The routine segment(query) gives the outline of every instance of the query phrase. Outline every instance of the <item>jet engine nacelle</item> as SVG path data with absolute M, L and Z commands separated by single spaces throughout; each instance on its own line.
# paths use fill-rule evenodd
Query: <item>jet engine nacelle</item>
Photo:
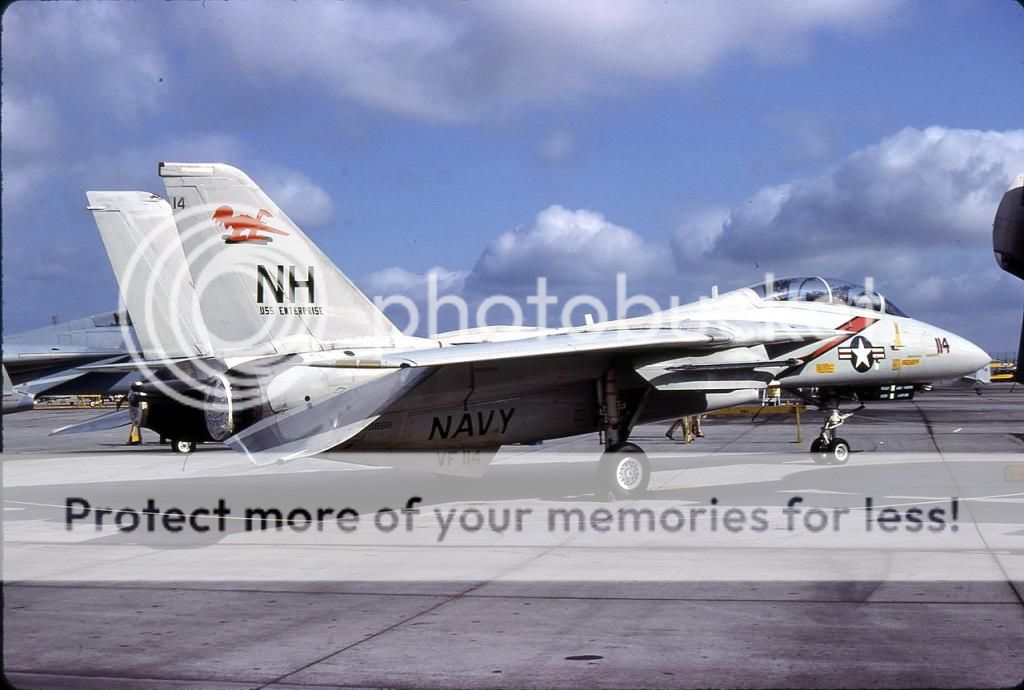
M 330 395 L 338 393 L 380 376 L 388 370 L 376 369 L 304 367 L 296 366 L 285 370 L 272 378 L 266 388 L 267 401 L 272 412 L 277 413 L 290 409 L 308 405 Z
M 214 375 L 202 381 L 186 383 L 181 381 L 148 383 L 133 390 L 127 400 L 134 424 L 153 430 L 162 437 L 176 440 L 197 442 L 220 441 L 257 421 L 268 413 L 265 394 L 259 380 L 247 375 L 233 375 L 228 372 Z
M 175 391 L 175 395 L 171 395 L 151 385 L 147 385 L 129 395 L 128 403 L 133 423 L 152 430 L 164 438 L 185 441 L 202 442 L 214 440 L 206 430 L 201 397 L 191 392 L 183 392 Z
M 167 438 L 194 442 L 222 441 L 266 416 L 314 403 L 328 396 L 348 389 L 383 374 L 379 369 L 339 369 L 296 366 L 294 362 L 281 362 L 254 370 L 229 370 L 189 384 L 180 381 L 161 383 L 147 383 L 129 395 L 128 401 L 135 423 L 152 430 Z

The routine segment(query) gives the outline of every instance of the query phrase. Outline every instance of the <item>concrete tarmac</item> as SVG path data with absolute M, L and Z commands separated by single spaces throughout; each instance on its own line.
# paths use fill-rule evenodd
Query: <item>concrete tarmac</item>
M 48 430 L 97 414 L 90 411 L 36 411 L 4 417 L 4 658 L 8 680 L 23 688 L 274 688 L 429 687 L 433 688 L 1010 687 L 1024 681 L 1024 388 L 991 384 L 980 397 L 968 389 L 939 389 L 909 402 L 874 403 L 856 415 L 840 431 L 856 451 L 842 467 L 815 465 L 806 450 L 821 420 L 806 414 L 799 445 L 792 416 L 712 417 L 705 424 L 705 437 L 688 446 L 664 438 L 667 425 L 640 426 L 631 439 L 649 453 L 654 471 L 649 495 L 624 507 L 686 517 L 685 529 L 597 529 L 623 515 L 624 506 L 592 492 L 596 438 L 582 437 L 507 449 L 481 479 L 437 478 L 426 472 L 365 467 L 316 458 L 258 469 L 219 445 L 205 446 L 186 460 L 147 438 L 144 447 L 124 447 L 124 430 L 48 438 Z M 166 506 L 209 506 L 225 496 L 231 505 L 349 506 L 362 514 L 357 528 L 248 530 L 236 519 L 219 532 L 127 532 L 85 520 L 70 529 L 65 508 L 69 495 L 117 509 L 153 497 Z M 471 516 L 496 508 L 529 511 L 522 531 L 452 529 L 442 540 L 433 515 Z M 372 527 L 370 516 L 411 496 L 421 497 L 420 514 L 400 514 L 394 532 Z M 834 523 L 817 533 L 813 520 L 788 530 L 784 510 L 795 495 L 801 498 L 798 522 L 818 510 Z M 585 530 L 553 528 L 542 516 L 576 509 L 586 516 Z M 906 517 L 912 509 L 945 511 L 918 531 Z M 884 505 L 903 518 L 893 526 L 870 521 Z M 735 532 L 723 528 L 727 506 L 747 520 Z M 748 518 L 760 507 L 767 516 L 763 532 Z M 720 522 L 710 522 L 710 508 L 721 507 Z M 613 516 L 603 522 L 592 519 L 601 509 Z

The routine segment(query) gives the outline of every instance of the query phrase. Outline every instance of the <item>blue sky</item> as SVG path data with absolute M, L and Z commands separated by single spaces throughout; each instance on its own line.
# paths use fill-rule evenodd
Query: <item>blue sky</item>
M 764 274 L 816 273 L 859 280 L 871 274 L 879 288 L 910 314 L 963 333 L 994 352 L 1015 349 L 1024 289 L 991 260 L 990 227 L 997 200 L 1015 173 L 1024 171 L 1024 9 L 1017 2 L 553 3 L 486 3 L 15 3 L 3 14 L 3 238 L 4 328 L 11 332 L 114 307 L 118 295 L 95 226 L 84 209 L 86 189 L 142 189 L 162 193 L 157 160 L 224 161 L 246 169 L 347 273 L 372 294 L 401 292 L 420 297 L 424 272 L 437 268 L 449 290 L 472 296 L 489 291 L 519 295 L 535 274 L 548 274 L 558 290 L 610 294 L 617 269 L 629 271 L 631 284 L 658 297 L 695 298 L 716 284 L 725 289 L 755 282 Z

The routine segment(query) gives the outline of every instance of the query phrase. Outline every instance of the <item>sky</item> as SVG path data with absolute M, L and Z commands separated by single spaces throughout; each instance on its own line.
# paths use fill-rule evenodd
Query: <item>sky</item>
M 22 1 L 7 6 L 2 19 L 3 327 L 12 332 L 112 309 L 118 291 L 84 196 L 87 189 L 162 190 L 157 161 L 226 162 L 244 169 L 369 296 L 403 294 L 422 302 L 430 272 L 444 291 L 473 301 L 497 293 L 523 300 L 542 274 L 557 295 L 614 295 L 616 272 L 627 273 L 629 291 L 685 301 L 760 281 L 765 273 L 838 277 L 873 285 L 908 314 L 965 335 L 995 354 L 1015 351 L 1024 298 L 1024 284 L 998 269 L 991 252 L 991 221 L 1000 197 L 1024 163 L 1024 7 L 1012 0 L 820 2 L 487 2 L 107 3 Z

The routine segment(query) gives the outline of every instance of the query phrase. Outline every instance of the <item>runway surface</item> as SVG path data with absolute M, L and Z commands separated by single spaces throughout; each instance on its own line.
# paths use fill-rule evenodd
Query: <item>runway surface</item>
M 816 465 L 806 450 L 820 422 L 816 413 L 804 417 L 800 444 L 790 416 L 712 417 L 705 425 L 706 436 L 687 446 L 664 438 L 667 425 L 640 426 L 631 438 L 650 454 L 654 473 L 649 494 L 637 502 L 610 502 L 594 490 L 596 437 L 581 437 L 506 449 L 481 480 L 435 477 L 428 472 L 364 467 L 320 458 L 258 468 L 223 447 L 205 446 L 186 460 L 148 438 L 144 447 L 124 447 L 124 431 L 50 438 L 47 431 L 97 414 L 89 411 L 37 411 L 4 417 L 4 665 L 10 681 L 24 688 L 231 688 L 430 687 L 434 688 L 973 687 L 1014 687 L 1024 678 L 1024 388 L 992 384 L 981 397 L 967 389 L 939 389 L 910 402 L 874 403 L 840 431 L 855 450 L 846 466 Z M 294 518 L 275 528 L 272 513 L 245 521 L 244 510 L 256 506 Z M 189 511 L 215 507 L 220 500 L 230 512 L 220 524 L 209 511 L 190 524 Z M 112 508 L 96 526 L 97 507 Z

